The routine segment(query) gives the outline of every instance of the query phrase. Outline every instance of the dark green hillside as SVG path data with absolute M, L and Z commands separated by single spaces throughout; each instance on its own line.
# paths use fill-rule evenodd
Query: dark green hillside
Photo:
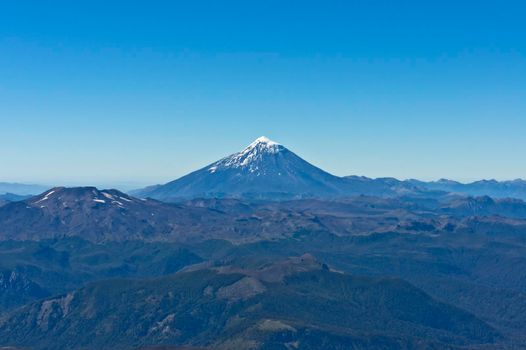
M 384 348 L 433 348 L 491 343 L 501 339 L 497 332 L 471 314 L 433 299 L 423 292 L 407 283 L 397 279 L 359 278 L 329 270 L 326 266 L 308 255 L 250 269 L 231 266 L 189 270 L 167 277 L 142 280 L 110 280 L 92 284 L 80 290 L 23 307 L 4 320 L 0 327 L 0 337 L 5 345 L 32 346 L 38 349 L 79 349 L 86 348 L 109 349 L 123 349 L 156 344 L 204 346 L 220 349 L 284 349 L 288 347 L 305 349 Z
M 118 277 L 151 277 L 165 275 L 174 273 L 185 266 L 203 261 L 200 257 L 180 245 L 165 243 L 147 243 L 138 241 L 116 242 L 109 242 L 105 244 L 95 244 L 75 238 L 35 242 L 8 241 L 0 242 L 0 311 L 21 305 L 30 301 L 52 295 L 61 294 L 78 288 L 92 281 Z

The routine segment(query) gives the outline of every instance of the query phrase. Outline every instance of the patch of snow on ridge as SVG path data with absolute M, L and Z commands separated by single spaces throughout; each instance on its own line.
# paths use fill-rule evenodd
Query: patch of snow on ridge
M 210 173 L 214 173 L 217 169 L 219 167 L 215 166 L 213 166 L 208 169 Z
M 114 198 L 111 194 L 104 192 L 102 192 L 103 196 L 109 199 L 114 199 Z
M 56 192 L 53 190 L 48 193 L 41 199 L 36 202 L 35 203 L 35 204 L 46 200 L 50 198 L 48 197 L 54 193 Z

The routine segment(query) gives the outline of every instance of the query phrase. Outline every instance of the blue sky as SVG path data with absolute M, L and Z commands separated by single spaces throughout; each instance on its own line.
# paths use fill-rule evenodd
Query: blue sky
M 282 143 L 309 161 L 337 175 L 393 176 L 400 178 L 436 179 L 446 177 L 464 181 L 483 178 L 509 179 L 526 176 L 526 66 L 526 5 L 521 1 L 198 1 L 84 1 L 18 1 L 0 2 L 0 181 L 36 182 L 50 184 L 127 184 L 131 186 L 168 181 L 242 148 L 262 134 Z

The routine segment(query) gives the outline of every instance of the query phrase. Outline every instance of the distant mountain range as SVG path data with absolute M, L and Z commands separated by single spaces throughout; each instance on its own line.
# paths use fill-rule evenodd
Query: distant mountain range
M 0 195 L 0 201 L 5 202 L 11 202 L 20 201 L 31 197 L 33 195 L 22 195 L 10 193 L 5 193 Z
M 408 196 L 421 196 L 425 197 L 442 196 L 446 194 L 455 194 L 469 196 L 489 196 L 495 198 L 515 198 L 526 200 L 526 180 L 519 179 L 508 181 L 484 180 L 466 183 L 445 179 L 427 182 L 414 179 L 402 180 L 388 177 L 375 179 L 362 176 L 335 176 L 309 163 L 284 146 L 265 137 L 260 137 L 242 151 L 226 157 L 173 181 L 160 185 L 155 185 L 128 192 L 134 197 L 155 199 L 166 202 L 177 202 L 197 198 L 232 198 L 252 200 L 285 200 L 311 198 L 339 198 L 363 195 L 387 197 Z M 0 206 L 7 202 L 18 201 L 46 191 L 48 187 L 40 185 L 0 182 Z
M 486 180 L 465 184 L 449 180 L 441 180 L 434 182 L 427 182 L 416 180 L 407 180 L 403 181 L 392 178 L 380 178 L 374 179 L 357 176 L 338 177 L 312 165 L 285 147 L 265 137 L 260 137 L 243 150 L 166 184 L 152 186 L 130 192 L 132 195 L 143 198 L 151 198 L 169 202 L 174 202 L 194 198 L 233 198 L 282 200 L 306 198 L 337 198 L 361 195 L 384 196 L 402 196 L 406 195 L 430 197 L 450 193 L 477 196 L 485 195 L 497 198 L 513 198 L 526 199 L 526 181 L 520 180 L 499 182 L 494 180 Z
M 440 180 L 431 182 L 425 182 L 417 180 L 410 180 L 404 181 L 417 187 L 435 191 L 441 191 L 466 195 L 477 196 L 488 196 L 496 198 L 518 198 L 526 201 L 526 180 L 518 179 L 509 181 L 481 180 L 466 184 L 455 181 L 444 179 Z
M 360 196 L 330 200 L 304 199 L 289 201 L 250 201 L 235 199 L 195 199 L 177 203 L 167 203 L 152 199 L 140 199 L 116 190 L 99 190 L 94 187 L 79 187 L 71 188 L 57 187 L 36 196 L 19 201 L 7 202 L 0 206 L 0 240 L 35 240 L 79 237 L 94 242 L 135 240 L 156 241 L 194 242 L 209 239 L 224 239 L 235 242 L 248 242 L 289 237 L 301 231 L 328 231 L 340 235 L 361 234 L 399 230 L 410 232 L 425 226 L 427 231 L 440 231 L 447 225 L 457 228 L 465 227 L 467 218 L 475 216 L 488 216 L 493 223 L 498 223 L 507 218 L 526 219 L 526 202 L 516 199 L 493 199 L 489 197 L 469 197 L 448 195 L 437 198 L 411 197 L 382 197 Z
M 24 196 L 31 195 L 35 195 L 40 193 L 48 189 L 48 187 L 40 185 L 32 184 L 10 183 L 4 182 L 0 182 L 0 196 L 6 194 L 12 194 Z

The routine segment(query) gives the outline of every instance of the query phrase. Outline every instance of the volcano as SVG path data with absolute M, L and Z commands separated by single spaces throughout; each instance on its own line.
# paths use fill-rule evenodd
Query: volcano
M 334 197 L 341 196 L 349 192 L 350 180 L 333 175 L 309 163 L 282 145 L 263 136 L 257 139 L 240 152 L 233 154 L 167 184 L 152 186 L 131 193 L 142 198 L 148 197 L 164 201 L 170 201 L 187 198 L 227 198 L 278 199 L 291 199 L 317 197 Z

